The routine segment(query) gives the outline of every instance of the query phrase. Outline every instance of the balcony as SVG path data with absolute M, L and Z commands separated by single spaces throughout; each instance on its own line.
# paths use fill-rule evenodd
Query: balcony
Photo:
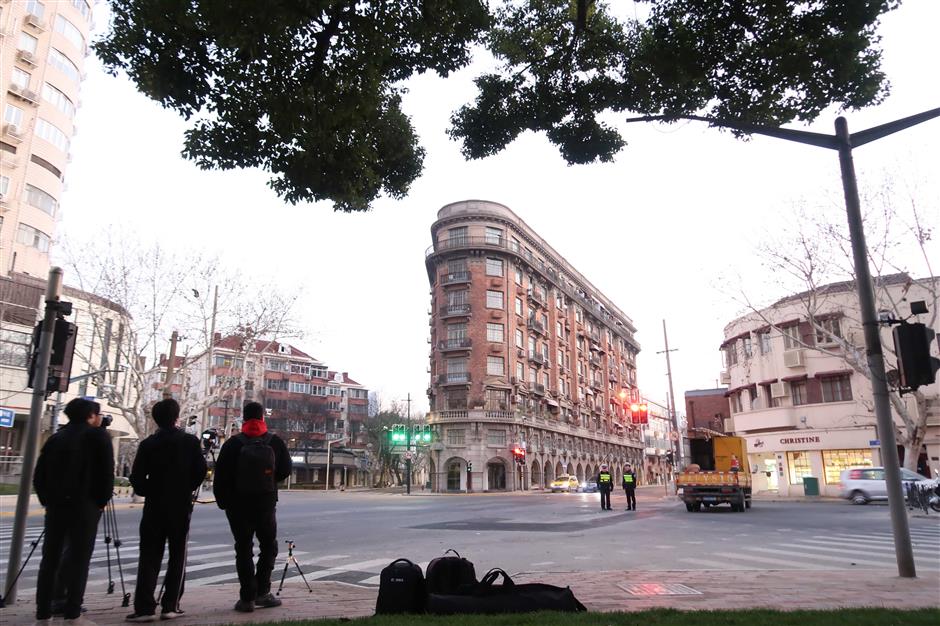
M 603 382 L 599 380 L 592 380 L 591 383 L 591 387 L 596 390 L 603 392 L 605 390 L 605 386 Z
M 468 384 L 470 381 L 470 372 L 452 372 L 450 373 L 440 374 L 438 378 L 438 384 L 445 385 L 459 385 Z
M 589 359 L 590 364 L 596 367 L 600 367 L 604 364 L 601 358 L 597 356 L 592 355 Z
M 544 294 L 540 290 L 536 289 L 528 289 L 528 299 L 530 303 L 540 307 L 545 308 L 546 306 L 546 298 Z
M 470 315 L 471 309 L 470 304 L 454 304 L 450 305 L 447 305 L 440 307 L 439 316 L 443 319 L 451 317 L 465 317 Z
M 540 335 L 545 336 L 546 332 L 544 325 L 540 321 L 533 319 L 529 319 L 527 322 L 527 328 Z
M 440 275 L 440 282 L 444 286 L 471 282 L 471 273 L 468 271 L 455 271 L 457 272 L 444 273 Z
M 540 366 L 544 366 L 548 364 L 548 360 L 542 353 L 532 350 L 530 350 L 528 354 L 528 360 Z
M 619 374 L 614 370 L 610 370 L 608 376 L 611 381 L 615 382 L 619 382 Z
M 449 339 L 439 342 L 439 349 L 441 352 L 456 351 L 463 351 L 471 349 L 471 339 L 467 337 L 463 338 L 459 338 Z

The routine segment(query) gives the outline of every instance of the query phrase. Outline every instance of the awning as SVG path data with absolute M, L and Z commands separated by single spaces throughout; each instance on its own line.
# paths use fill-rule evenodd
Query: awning
M 853 374 L 853 371 L 849 369 L 844 369 L 842 370 L 835 370 L 829 371 L 819 372 L 814 375 L 815 378 L 826 378 L 839 377 Z
M 764 386 L 762 385 L 769 385 L 778 382 L 778 378 L 774 378 L 763 381 L 757 384 Z
M 484 387 L 487 388 L 497 389 L 504 390 L 511 390 L 513 389 L 512 385 L 506 383 L 501 381 L 495 381 L 493 382 L 484 382 Z
M 551 406 L 558 407 L 559 405 L 560 404 L 551 398 L 546 398 L 545 400 L 547 404 Z
M 793 382 L 807 380 L 809 376 L 806 374 L 797 375 L 786 377 L 781 378 L 781 381 L 788 382 Z

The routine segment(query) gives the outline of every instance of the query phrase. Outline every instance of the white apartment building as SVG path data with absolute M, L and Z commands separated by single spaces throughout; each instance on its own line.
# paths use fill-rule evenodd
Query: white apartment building
M 839 472 L 851 466 L 880 465 L 879 440 L 869 380 L 850 365 L 853 358 L 865 363 L 864 339 L 854 281 L 822 286 L 812 294 L 803 293 L 788 297 L 763 310 L 736 319 L 725 327 L 722 349 L 726 369 L 721 373 L 722 383 L 727 384 L 731 415 L 725 429 L 745 438 L 756 492 L 769 491 L 785 495 L 803 495 L 803 476 L 818 477 L 821 495 L 839 495 Z M 876 307 L 894 312 L 895 318 L 910 315 L 909 302 L 924 300 L 934 312 L 940 279 L 911 280 L 906 274 L 895 274 L 876 280 Z M 920 388 L 926 397 L 927 435 L 918 463 L 921 473 L 935 475 L 940 466 L 940 383 Z M 891 328 L 883 325 L 881 334 L 887 370 L 895 369 Z M 900 396 L 910 412 L 918 410 L 912 395 Z M 895 425 L 900 429 L 903 423 L 895 410 Z
M 18 273 L 44 278 L 49 268 L 49 248 L 54 238 L 69 155 L 70 140 L 77 130 L 73 120 L 79 104 L 79 93 L 92 23 L 92 0 L 18 0 L 14 2 L 0 2 L 0 103 L 4 116 L 0 130 L 0 277 Z

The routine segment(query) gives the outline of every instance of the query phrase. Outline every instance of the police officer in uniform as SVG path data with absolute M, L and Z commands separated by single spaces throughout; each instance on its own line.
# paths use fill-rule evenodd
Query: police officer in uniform
M 601 500 L 601 510 L 612 510 L 611 505 L 612 477 L 606 464 L 602 465 L 596 481 Z
M 636 510 L 636 502 L 635 491 L 637 480 L 636 475 L 629 463 L 627 463 L 624 469 L 622 480 L 622 486 L 626 495 L 627 503 L 626 510 Z

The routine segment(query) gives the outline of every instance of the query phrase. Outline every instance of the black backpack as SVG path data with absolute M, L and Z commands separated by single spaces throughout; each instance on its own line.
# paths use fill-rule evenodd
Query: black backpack
M 376 614 L 424 613 L 427 596 L 424 577 L 421 567 L 404 558 L 393 561 L 381 571 L 379 589 L 376 605 Z
M 452 594 L 464 591 L 471 591 L 478 582 L 476 577 L 474 565 L 468 560 L 462 557 L 455 550 L 451 549 L 446 551 L 444 556 L 433 559 L 428 565 L 426 571 L 426 585 L 428 593 L 445 594 Z M 454 556 L 448 556 L 448 552 L 453 552 Z
M 237 464 L 237 477 L 236 488 L 239 494 L 253 496 L 276 493 L 275 468 L 275 453 L 270 444 L 272 436 L 269 432 L 259 437 L 252 438 L 242 434 L 243 442 Z

